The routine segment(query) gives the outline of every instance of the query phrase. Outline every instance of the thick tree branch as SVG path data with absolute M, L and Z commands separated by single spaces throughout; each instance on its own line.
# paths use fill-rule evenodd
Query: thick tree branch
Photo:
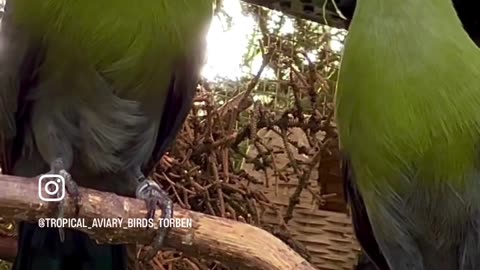
M 166 242 L 167 247 L 176 249 L 190 255 L 212 258 L 233 265 L 256 269 L 279 269 L 314 270 L 312 266 L 281 241 L 265 231 L 250 225 L 186 210 L 178 209 L 174 211 L 174 216 L 185 220 L 189 219 L 193 220 L 191 228 L 181 227 L 172 227 Z M 35 222 L 40 218 L 56 217 L 56 208 L 54 204 L 41 201 L 38 196 L 38 178 L 24 178 L 4 175 L 0 175 L 0 211 L 2 219 L 12 219 Z M 146 216 L 146 208 L 144 202 L 136 199 L 118 196 L 114 194 L 81 188 L 80 211 L 78 217 L 86 220 L 87 224 L 95 218 L 136 218 L 141 219 Z M 155 230 L 142 228 L 103 228 L 79 229 L 85 232 L 98 241 L 104 243 L 127 243 L 150 244 L 153 238 Z M 67 194 L 66 201 L 65 217 L 69 218 L 76 217 L 73 202 Z M 158 210 L 155 218 L 160 218 L 162 212 Z

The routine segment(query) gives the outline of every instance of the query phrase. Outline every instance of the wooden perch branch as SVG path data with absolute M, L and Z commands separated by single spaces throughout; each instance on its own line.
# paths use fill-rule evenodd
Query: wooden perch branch
M 175 209 L 174 218 L 192 219 L 192 227 L 172 227 L 166 241 L 166 246 L 183 252 L 189 255 L 210 258 L 226 263 L 248 268 L 270 270 L 315 270 L 312 266 L 282 242 L 267 232 L 251 225 L 181 209 Z M 0 175 L 0 212 L 2 218 L 36 222 L 41 218 L 56 217 L 56 208 L 54 204 L 41 201 L 38 195 L 38 178 L 26 178 L 4 175 Z M 88 222 L 96 218 L 136 218 L 141 219 L 146 216 L 146 207 L 143 201 L 132 198 L 123 197 L 113 194 L 89 189 L 81 188 L 80 210 L 78 216 L 74 215 L 75 210 L 71 197 L 66 196 L 65 218 L 82 218 Z M 127 243 L 150 244 L 154 236 L 155 229 L 137 228 L 130 227 L 127 229 L 102 227 L 89 229 L 84 228 L 80 229 L 101 243 Z M 160 209 L 156 214 L 156 218 L 160 218 L 161 214 Z

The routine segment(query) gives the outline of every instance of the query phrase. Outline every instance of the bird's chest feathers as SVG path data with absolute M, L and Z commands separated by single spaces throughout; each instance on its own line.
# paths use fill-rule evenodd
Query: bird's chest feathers
M 116 91 L 122 92 L 122 88 L 132 93 L 135 89 L 139 91 L 155 86 L 160 87 L 168 82 L 174 62 L 185 52 L 187 44 L 192 44 L 191 38 L 194 38 L 191 32 L 195 27 L 188 26 L 190 18 L 180 12 L 178 16 L 169 20 L 172 12 L 167 5 L 166 1 L 151 1 L 143 0 L 131 2 L 123 0 L 115 1 L 97 1 L 90 3 L 92 1 L 61 1 L 45 0 L 31 2 L 28 10 L 34 10 L 33 19 L 24 20 L 32 32 L 39 34 L 48 49 L 43 70 L 61 69 L 70 70 L 90 69 L 97 72 L 108 81 L 113 84 Z M 22 9 L 17 14 L 22 21 Z M 27 11 L 23 16 L 27 17 Z
M 479 155 L 478 143 L 480 142 L 480 120 L 478 108 L 480 103 L 480 97 L 468 82 L 476 82 L 475 73 L 467 70 L 453 80 L 450 73 L 457 60 L 451 64 L 440 63 L 426 54 L 416 54 L 422 61 L 416 61 L 407 65 L 405 59 L 386 51 L 382 54 L 367 56 L 346 51 L 345 59 L 337 94 L 337 118 L 339 125 L 340 138 L 345 151 L 351 158 L 357 180 L 366 189 L 372 185 L 381 190 L 387 187 L 396 189 L 409 188 L 412 182 L 420 182 L 434 184 L 447 184 L 461 188 L 476 166 Z M 459 64 L 458 70 L 466 69 Z

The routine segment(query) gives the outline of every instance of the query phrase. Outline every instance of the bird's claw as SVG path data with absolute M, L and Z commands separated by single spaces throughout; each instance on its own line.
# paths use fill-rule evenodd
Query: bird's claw
M 64 178 L 65 182 L 65 187 L 66 191 L 72 198 L 74 202 L 75 210 L 75 215 L 78 215 L 79 211 L 80 194 L 78 186 L 72 178 L 70 174 L 65 170 L 60 170 L 58 174 L 62 176 Z M 64 213 L 65 202 L 66 201 L 62 200 L 59 205 L 59 217 L 63 217 Z
M 148 179 L 144 179 L 138 186 L 136 192 L 136 197 L 145 201 L 148 209 L 147 218 L 154 218 L 157 206 L 162 209 L 162 219 L 171 219 L 173 216 L 173 203 L 166 192 L 155 182 Z M 155 239 L 151 245 L 151 249 L 145 252 L 145 253 L 140 260 L 147 261 L 152 259 L 162 247 L 169 230 L 168 227 L 160 227 L 157 232 Z
M 74 181 L 71 176 L 66 170 L 62 168 L 61 163 L 60 165 L 55 162 L 51 166 L 52 168 L 49 174 L 55 174 L 59 175 L 63 177 L 66 191 L 72 198 L 74 202 L 75 210 L 75 214 L 78 215 L 79 211 L 80 192 L 78 186 Z M 58 213 L 57 218 L 64 218 L 65 208 L 65 200 L 59 200 L 57 205 Z M 59 233 L 60 241 L 63 242 L 65 238 L 65 233 L 63 228 L 59 228 Z M 60 198 L 62 191 L 52 195 L 57 198 Z

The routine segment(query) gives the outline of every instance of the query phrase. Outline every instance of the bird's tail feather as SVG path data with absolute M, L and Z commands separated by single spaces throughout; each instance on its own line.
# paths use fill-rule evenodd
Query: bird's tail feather
M 19 241 L 17 257 L 11 270 L 68 270 L 72 269 L 83 270 L 127 270 L 127 249 L 125 245 L 102 245 L 98 244 L 84 233 L 75 230 L 65 229 L 65 238 L 62 243 L 60 240 L 58 229 L 52 228 L 39 228 L 36 224 L 26 223 L 22 222 L 19 227 Z

